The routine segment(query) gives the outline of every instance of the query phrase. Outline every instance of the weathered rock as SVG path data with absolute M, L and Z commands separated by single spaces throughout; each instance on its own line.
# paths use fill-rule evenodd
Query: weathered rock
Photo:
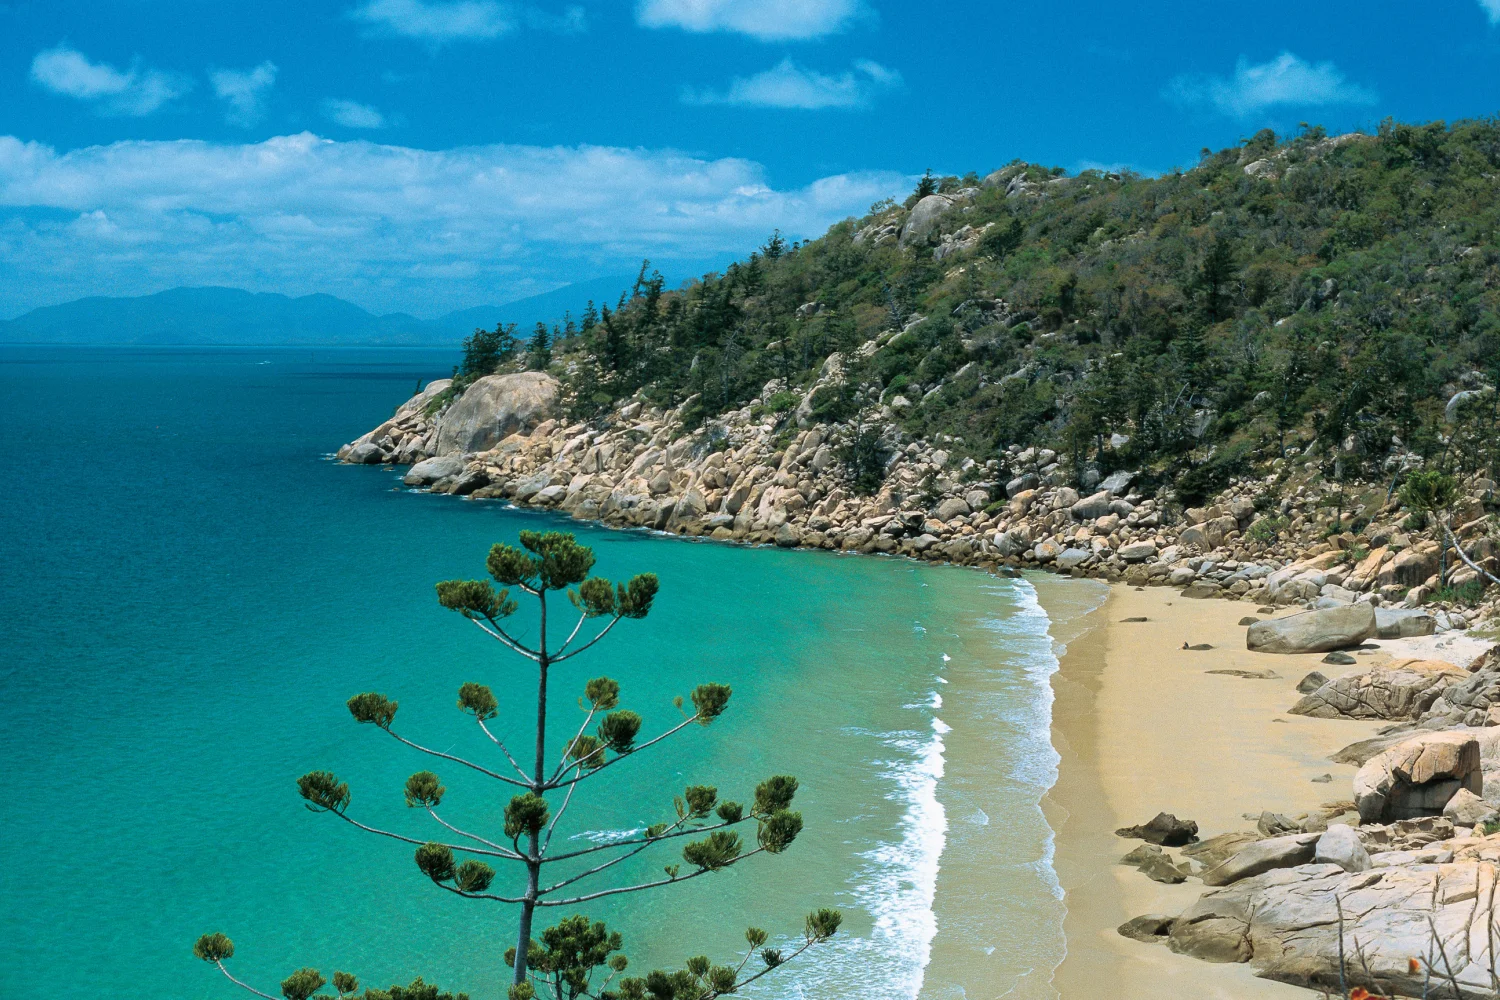
M 791 548 L 800 544 L 802 536 L 801 531 L 791 523 L 783 523 L 776 531 L 774 535 L 774 542 L 779 547 Z
M 1133 918 L 1117 928 L 1119 934 L 1127 938 L 1147 943 L 1164 943 L 1176 918 L 1158 914 L 1148 914 Z
M 904 246 L 913 241 L 927 236 L 937 225 L 939 217 L 951 209 L 955 202 L 953 198 L 942 194 L 932 194 L 923 198 L 913 207 L 903 228 L 899 240 L 900 245 Z
M 1109 514 L 1112 497 L 1108 491 L 1100 491 L 1071 505 L 1070 512 L 1074 520 L 1091 521 Z
M 1373 668 L 1368 672 L 1349 675 L 1328 682 L 1303 698 L 1289 710 L 1291 714 L 1320 718 L 1414 720 L 1431 707 L 1446 687 L 1468 676 L 1451 665 L 1440 661 L 1408 660 Z
M 413 465 L 402 479 L 407 486 L 418 486 L 429 485 L 442 479 L 461 474 L 467 464 L 461 455 L 450 455 L 426 459 Z
M 1116 830 L 1116 835 L 1125 838 L 1140 839 L 1152 844 L 1163 846 L 1182 846 L 1196 839 L 1198 831 L 1197 822 L 1190 820 L 1180 820 L 1172 814 L 1162 812 L 1145 824 Z
M 1439 814 L 1460 788 L 1466 788 L 1477 795 L 1482 794 L 1483 782 L 1480 746 L 1474 736 L 1464 732 L 1439 732 L 1419 735 L 1377 755 L 1360 767 L 1353 780 L 1354 800 L 1363 822 L 1373 823 Z
M 1350 654 L 1340 651 L 1333 651 L 1324 656 L 1321 662 L 1332 665 L 1341 666 L 1353 665 L 1358 661 Z
M 947 522 L 956 517 L 968 516 L 971 512 L 971 508 L 967 501 L 961 498 L 955 497 L 943 501 L 937 506 L 936 516 L 939 521 Z
M 1033 550 L 1034 558 L 1040 563 L 1048 563 L 1054 561 L 1063 551 L 1062 547 L 1050 539 L 1044 539 L 1036 544 Z
M 1320 653 L 1356 646 L 1373 636 L 1376 630 L 1375 608 L 1368 604 L 1354 604 L 1342 607 L 1301 613 L 1257 623 L 1247 629 L 1247 647 L 1252 651 L 1283 654 Z
M 1329 682 L 1328 678 L 1320 672 L 1314 671 L 1305 676 L 1297 685 L 1297 692 L 1307 694 L 1316 691 Z
M 1211 868 L 1220 864 L 1250 844 L 1260 839 L 1257 834 L 1237 831 L 1223 834 L 1198 842 L 1184 846 L 1182 850 L 1183 855 L 1194 859 L 1206 868 Z
M 1078 548 L 1067 548 L 1057 555 L 1055 562 L 1058 568 L 1062 570 L 1070 570 L 1088 561 L 1093 556 L 1090 550 Z
M 487 451 L 512 434 L 529 432 L 543 422 L 560 414 L 560 383 L 550 375 L 538 371 L 512 374 L 487 376 L 477 380 L 439 417 L 436 446 L 438 455 Z
M 1443 808 L 1443 816 L 1458 826 L 1472 827 L 1495 811 L 1495 806 L 1466 788 L 1460 788 Z
M 1157 554 L 1157 547 L 1154 541 L 1147 540 L 1124 544 L 1119 548 L 1118 555 L 1124 562 L 1139 562 L 1150 559 Z
M 378 446 L 369 442 L 364 442 L 353 446 L 346 454 L 345 461 L 354 464 L 380 464 L 385 461 L 386 456 L 384 451 Z
M 1292 867 L 1312 861 L 1320 833 L 1302 833 L 1260 840 L 1248 845 L 1220 864 L 1203 872 L 1202 877 L 1205 886 L 1224 886 L 1274 869 Z
M 1346 824 L 1336 823 L 1329 826 L 1317 841 L 1314 859 L 1315 863 L 1334 864 L 1348 872 L 1358 872 L 1368 870 L 1371 866 L 1370 857 L 1355 830 Z
M 1377 637 L 1384 640 L 1431 635 L 1436 632 L 1436 620 L 1425 609 L 1377 608 L 1376 615 L 1378 632 Z
M 1319 864 L 1271 871 L 1204 895 L 1172 923 L 1168 943 L 1171 950 L 1214 962 L 1251 962 L 1264 978 L 1328 992 L 1341 990 L 1340 955 L 1345 955 L 1342 982 L 1372 989 L 1382 995 L 1423 996 L 1424 970 L 1409 966 L 1410 959 L 1427 955 L 1432 945 L 1429 921 L 1436 925 L 1466 1000 L 1492 996 L 1486 926 L 1495 879 L 1493 865 L 1470 863 L 1349 873 L 1336 866 Z M 1346 960 L 1355 939 L 1363 944 L 1363 959 L 1357 963 Z M 1376 981 L 1366 979 L 1366 966 Z

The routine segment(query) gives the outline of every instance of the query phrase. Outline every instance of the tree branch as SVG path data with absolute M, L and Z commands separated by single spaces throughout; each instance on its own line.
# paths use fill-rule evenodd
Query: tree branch
M 591 869 L 575 875 L 539 891 L 539 896 L 548 894 L 577 881 L 602 871 L 637 855 L 656 843 L 667 838 L 665 832 L 661 837 L 653 838 L 638 846 L 633 850 L 614 858 Z M 673 831 L 687 821 L 683 819 L 668 829 Z M 689 832 L 701 832 L 700 828 Z
M 493 619 L 487 619 L 493 627 L 487 626 L 476 618 L 469 618 L 474 624 L 487 634 L 501 642 L 514 651 L 534 661 L 539 661 L 539 656 L 510 637 L 500 629 Z
M 421 846 L 429 842 L 368 826 L 353 819 L 342 813 L 333 813 L 357 828 L 406 843 Z M 451 849 L 477 855 L 497 857 L 513 860 L 523 860 L 522 854 L 499 850 L 488 850 L 453 844 L 442 844 Z
M 735 987 L 736 991 L 760 978 L 775 969 L 792 961 L 814 945 L 815 941 L 805 940 L 804 944 L 791 954 L 784 957 L 777 966 L 768 966 L 749 978 L 737 982 Z M 718 997 L 723 994 L 713 994 Z
M 683 882 L 720 869 L 700 868 L 685 876 L 670 877 L 652 882 L 604 890 L 591 894 L 559 900 L 537 900 L 537 906 L 567 906 L 615 895 L 644 890 L 670 884 Z M 722 867 L 728 868 L 765 850 L 764 848 L 758 847 Z
M 450 892 L 463 897 L 473 899 L 487 899 L 510 904 L 516 904 L 524 902 L 524 898 L 509 898 L 490 893 L 474 893 L 466 892 L 456 887 L 440 882 L 434 882 L 434 884 Z
M 485 733 L 501 750 L 524 781 L 529 785 L 530 779 L 524 770 L 505 746 L 487 727 L 483 719 L 479 719 L 476 714 L 476 719 L 480 727 Z
M 579 620 L 574 627 L 567 639 L 559 646 L 558 650 L 559 654 L 565 651 L 577 636 L 584 622 L 588 617 L 587 613 L 581 612 Z
M 400 742 L 422 752 L 458 763 L 471 768 L 506 783 L 521 787 L 530 788 L 532 784 L 511 778 L 459 757 L 427 748 L 396 734 L 393 730 L 386 727 L 385 731 Z
M 582 646 L 575 650 L 553 658 L 552 663 L 558 663 L 578 655 L 587 650 L 602 639 L 621 620 L 621 616 L 616 616 L 597 634 Z
M 570 786 L 561 806 L 553 816 L 548 826 L 543 844 L 540 853 L 544 855 L 549 847 L 552 836 L 563 814 L 567 809 L 577 785 Z
M 1486 578 L 1495 583 L 1500 584 L 1500 579 L 1493 575 L 1476 564 L 1464 551 L 1458 540 L 1447 525 L 1443 523 L 1442 527 L 1455 551 L 1463 562 Z
M 667 832 L 655 837 L 645 837 L 623 840 L 591 847 L 553 857 L 541 858 L 542 863 L 551 863 L 588 855 L 606 850 L 649 843 L 723 829 L 749 821 L 754 817 L 744 816 L 734 823 L 724 822 L 708 826 L 700 826 Z
M 278 998 L 260 991 L 239 980 L 229 973 L 221 960 L 214 963 L 224 976 L 231 982 L 257 996 L 270 1000 L 280 1000 Z
M 619 761 L 636 754 L 667 738 L 698 720 L 699 716 L 695 713 L 692 717 L 687 719 L 672 729 L 633 749 L 629 753 L 618 755 L 596 768 L 563 781 L 553 780 L 547 783 L 544 790 L 549 790 L 577 783 L 604 770 Z M 564 769 L 564 773 L 581 765 L 583 761 L 578 761 Z
M 549 780 L 555 782 L 568 768 L 568 751 L 577 741 L 581 737 L 598 710 L 596 707 L 591 706 L 573 741 L 566 745 L 557 768 Z M 604 749 L 602 745 L 587 756 L 576 761 L 576 765 L 580 766 L 587 760 Z
M 439 817 L 431 806 L 427 806 L 426 810 L 433 819 L 448 830 L 458 835 L 475 841 L 502 852 L 506 851 L 502 846 L 477 835 L 467 832 L 456 827 Z M 517 860 L 521 859 L 520 855 L 516 855 Z

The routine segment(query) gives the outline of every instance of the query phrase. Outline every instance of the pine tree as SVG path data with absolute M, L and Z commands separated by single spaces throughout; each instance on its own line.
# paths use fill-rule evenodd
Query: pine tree
M 528 350 L 527 368 L 536 371 L 544 371 L 550 366 L 552 358 L 552 335 L 544 322 L 537 322 L 534 331 Z
M 360 829 L 415 846 L 417 868 L 438 887 L 454 895 L 520 908 L 516 946 L 505 954 L 514 971 L 508 1000 L 530 1000 L 539 995 L 634 1000 L 677 996 L 706 1000 L 732 994 L 837 932 L 842 915 L 824 908 L 807 915 L 802 944 L 789 954 L 766 946 L 767 932 L 753 927 L 746 931 L 747 950 L 734 965 L 711 965 L 707 958 L 688 959 L 685 969 L 620 980 L 615 990 L 606 989 L 627 966 L 620 935 L 580 915 L 570 917 L 532 937 L 535 911 L 668 886 L 725 870 L 756 854 L 780 855 L 802 832 L 802 815 L 790 808 L 798 786 L 797 778 L 776 774 L 757 785 L 749 804 L 721 799 L 715 787 L 689 784 L 674 802 L 670 816 L 636 836 L 581 848 L 553 848 L 553 836 L 581 786 L 610 788 L 597 778 L 616 764 L 690 729 L 708 727 L 727 710 L 732 692 L 727 685 L 705 682 L 675 703 L 684 718 L 657 736 L 641 740 L 642 716 L 621 707 L 621 684 L 604 675 L 586 682 L 579 703 L 583 721 L 555 754 L 549 751 L 548 685 L 554 668 L 599 644 L 621 621 L 646 619 L 660 589 L 656 575 L 644 572 L 621 584 L 591 574 L 595 555 L 569 533 L 521 531 L 519 547 L 497 543 L 485 561 L 491 580 L 449 580 L 436 585 L 438 600 L 537 670 L 534 753 L 528 769 L 490 727 L 502 704 L 492 688 L 472 681 L 458 688 L 458 708 L 471 719 L 504 761 L 491 765 L 427 747 L 395 731 L 398 702 L 372 691 L 352 696 L 346 704 L 355 722 L 376 727 L 412 749 L 478 773 L 515 791 L 503 811 L 503 834 L 461 831 L 438 814 L 449 791 L 433 771 L 417 771 L 406 780 L 403 793 L 407 806 L 423 811 L 459 842 L 431 841 L 366 825 L 349 815 L 350 788 L 329 771 L 312 771 L 298 779 L 299 792 L 311 812 L 332 815 Z M 667 864 L 661 878 L 606 888 L 578 885 L 657 845 L 682 842 L 681 863 Z M 200 937 L 194 952 L 251 993 L 256 990 L 232 977 L 224 965 L 234 946 L 222 933 Z M 562 591 L 579 615 L 560 644 L 549 627 L 549 596 Z M 285 998 L 306 1000 L 325 984 L 317 969 L 300 969 L 281 985 Z M 525 883 L 512 890 L 497 889 L 495 864 L 512 863 L 522 870 Z M 534 602 L 535 622 L 518 630 L 509 621 L 522 609 L 511 588 Z M 338 971 L 333 980 L 341 997 L 358 989 L 354 976 Z M 753 848 L 735 830 L 749 825 L 756 831 Z M 526 695 L 509 688 L 500 691 L 508 703 Z M 747 972 L 749 961 L 758 954 L 764 967 Z M 534 631 L 535 647 L 516 637 Z M 586 635 L 588 623 L 604 622 Z

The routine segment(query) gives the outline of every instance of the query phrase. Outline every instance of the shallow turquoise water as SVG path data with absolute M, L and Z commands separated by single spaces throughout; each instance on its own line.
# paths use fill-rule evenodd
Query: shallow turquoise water
M 514 915 L 499 907 L 439 892 L 416 872 L 408 848 L 303 810 L 293 780 L 311 768 L 333 768 L 353 786 L 352 816 L 421 838 L 440 831 L 401 802 L 405 775 L 431 766 L 450 788 L 443 812 L 456 825 L 496 830 L 508 789 L 424 757 L 349 719 L 343 700 L 371 688 L 401 701 L 398 730 L 432 746 L 494 761 L 482 736 L 453 706 L 459 683 L 482 680 L 502 694 L 502 723 L 520 745 L 528 691 L 535 682 L 520 663 L 432 599 L 434 580 L 482 574 L 485 549 L 524 527 L 565 523 L 492 504 L 408 493 L 389 471 L 333 465 L 325 454 L 387 415 L 419 379 L 444 375 L 454 358 L 424 351 L 68 349 L 0 348 L 0 403 L 14 477 L 0 504 L 0 617 L 6 653 L 0 666 L 0 901 L 0 996 L 27 995 L 45 971 L 68 995 L 172 1000 L 234 993 L 189 951 L 198 933 L 222 929 L 237 941 L 234 970 L 267 989 L 294 967 L 346 968 L 376 986 L 422 974 L 486 1000 L 502 996 Z M 915 996 L 935 932 L 931 897 L 949 823 L 942 802 L 945 670 L 983 671 L 995 712 L 966 707 L 966 717 L 997 720 L 987 750 L 1011 800 L 1015 874 L 989 904 L 1017 976 L 1060 955 L 1058 904 L 1037 798 L 1052 778 L 1046 723 L 1047 628 L 1026 585 L 895 560 L 721 547 L 566 525 L 595 546 L 606 576 L 654 570 L 664 585 L 654 614 L 630 623 L 554 677 L 554 743 L 560 743 L 585 678 L 609 672 L 654 734 L 678 718 L 670 699 L 706 679 L 734 685 L 731 712 L 709 729 L 694 729 L 584 785 L 560 835 L 582 844 L 669 817 L 671 795 L 686 783 L 710 783 L 739 800 L 767 773 L 798 774 L 807 832 L 789 852 L 679 886 L 589 905 L 584 911 L 621 929 L 636 969 L 701 953 L 728 958 L 747 923 L 793 933 L 810 907 L 841 907 L 847 932 L 815 958 L 766 978 L 753 995 L 771 997 Z M 645 878 L 677 858 L 665 846 L 611 872 Z

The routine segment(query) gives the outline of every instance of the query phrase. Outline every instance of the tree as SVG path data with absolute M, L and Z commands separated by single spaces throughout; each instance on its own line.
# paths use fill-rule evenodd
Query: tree
M 767 260 L 773 261 L 778 259 L 787 252 L 787 242 L 777 228 L 760 250 L 761 255 Z
M 514 324 L 498 323 L 493 331 L 477 329 L 463 343 L 463 358 L 453 373 L 457 378 L 470 382 L 478 378 L 492 374 L 502 365 L 514 359 L 518 346 Z
M 537 322 L 528 350 L 528 358 L 527 365 L 529 369 L 537 371 L 544 371 L 550 366 L 552 359 L 552 335 L 544 322 Z
M 1404 505 L 1427 516 L 1435 524 L 1440 541 L 1441 557 L 1439 576 L 1439 587 L 1446 585 L 1447 511 L 1459 500 L 1460 492 L 1458 482 L 1453 476 L 1436 470 L 1419 470 L 1411 473 L 1400 489 L 1400 499 Z
M 1215 234 L 1202 262 L 1199 273 L 1199 282 L 1206 295 L 1206 310 L 1210 322 L 1216 322 L 1226 315 L 1223 308 L 1227 289 L 1235 274 L 1235 261 L 1231 244 L 1219 234 Z
M 735 966 L 713 966 L 704 958 L 689 959 L 685 969 L 620 980 L 617 993 L 607 987 L 626 967 L 619 935 L 579 914 L 543 931 L 541 943 L 532 938 L 533 920 L 537 909 L 577 906 L 596 899 L 673 885 L 729 868 L 756 854 L 782 854 L 802 831 L 802 815 L 790 808 L 798 786 L 797 778 L 776 774 L 757 785 L 749 805 L 721 799 L 713 786 L 689 785 L 674 802 L 675 817 L 648 827 L 641 835 L 579 849 L 552 850 L 552 838 L 581 785 L 638 753 L 694 727 L 707 727 L 727 709 L 732 689 L 716 682 L 701 684 L 690 693 L 691 713 L 675 698 L 682 720 L 655 737 L 641 742 L 642 716 L 620 707 L 620 683 L 603 675 L 583 685 L 582 722 L 556 755 L 548 754 L 548 689 L 552 669 L 600 643 L 622 621 L 646 618 L 660 588 L 655 574 L 645 573 L 619 584 L 590 574 L 596 557 L 570 533 L 521 531 L 521 547 L 497 543 L 485 563 L 492 580 L 449 580 L 437 584 L 438 601 L 537 668 L 533 765 L 526 769 L 488 723 L 499 715 L 500 701 L 489 686 L 470 682 L 459 687 L 458 705 L 506 761 L 494 767 L 422 745 L 394 730 L 398 703 L 374 691 L 355 695 L 346 704 L 356 723 L 372 725 L 417 751 L 472 770 L 516 791 L 504 809 L 503 836 L 464 831 L 438 815 L 447 790 L 433 771 L 418 771 L 405 780 L 404 795 L 408 807 L 422 810 L 460 842 L 431 841 L 369 826 L 349 816 L 350 787 L 328 771 L 312 771 L 297 780 L 308 810 L 334 816 L 362 830 L 415 846 L 415 864 L 435 885 L 455 895 L 519 907 L 517 943 L 505 956 L 515 970 L 509 1000 L 530 1000 L 541 991 L 560 1000 L 587 997 L 609 1000 L 679 997 L 706 1000 L 735 991 L 837 932 L 842 917 L 834 909 L 808 915 L 803 944 L 790 955 L 766 946 L 768 934 L 753 927 L 746 932 L 749 948 Z M 664 866 L 664 877 L 604 888 L 577 885 L 656 846 L 685 838 L 681 862 Z M 549 627 L 549 595 L 563 591 L 579 616 L 561 643 L 554 643 Z M 507 622 L 521 609 L 510 588 L 535 601 L 535 647 L 522 643 Z M 222 965 L 234 948 L 224 935 L 204 935 L 194 951 L 244 988 Z M 500 862 L 513 863 L 524 872 L 524 885 L 508 892 L 492 890 Z M 324 984 L 316 970 L 299 970 L 295 991 L 282 990 L 290 1000 L 305 1000 Z M 756 845 L 748 850 L 735 828 L 754 823 Z M 758 954 L 764 967 L 747 974 L 748 962 Z M 607 969 L 603 984 L 593 985 L 593 976 Z M 604 622 L 585 635 L 586 624 Z M 550 884 L 542 876 L 557 872 Z
M 933 174 L 929 167 L 920 180 L 915 192 L 916 197 L 919 199 L 936 193 L 938 189 L 938 180 Z

